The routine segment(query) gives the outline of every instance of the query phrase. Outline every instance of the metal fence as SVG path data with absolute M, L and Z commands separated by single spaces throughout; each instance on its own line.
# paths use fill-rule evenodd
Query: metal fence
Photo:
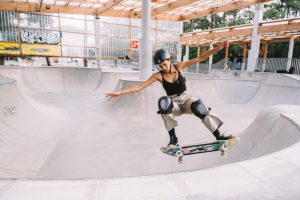
M 264 64 L 264 59 L 262 58 L 258 58 L 256 64 L 255 70 L 258 72 L 263 72 L 261 71 L 267 72 L 271 72 L 275 73 L 280 71 L 278 70 L 285 71 L 283 70 L 290 71 L 287 68 L 289 61 L 291 64 L 291 68 L 294 68 L 293 74 L 300 74 L 300 59 L 295 58 L 291 59 L 285 58 L 267 58 L 265 65 Z M 203 63 L 195 64 L 192 66 L 186 69 L 187 72 L 194 73 L 208 73 L 209 71 L 209 66 L 208 61 L 207 63 Z M 225 59 L 223 59 L 217 63 L 212 64 L 211 69 L 224 69 L 224 65 Z M 247 70 L 247 60 L 246 58 L 243 68 L 245 70 Z M 230 67 L 231 70 L 235 70 L 236 61 Z
M 267 58 L 265 65 L 264 63 L 264 59 L 262 58 L 258 58 L 257 61 L 256 67 L 256 71 L 272 72 L 276 72 L 280 70 L 283 71 L 285 70 L 288 71 L 287 67 L 289 62 L 291 63 L 290 67 L 293 68 L 294 68 L 294 74 L 300 74 L 300 59 L 295 58 L 291 59 L 285 58 Z
M 207 60 L 207 63 L 201 63 L 195 64 L 190 67 L 186 68 L 186 71 L 192 73 L 208 73 L 209 71 L 209 64 Z M 212 64 L 211 69 L 224 69 L 224 65 L 225 59 L 220 60 L 219 62 Z
M 0 11 L 0 47 L 0 54 L 10 56 L 45 56 L 38 53 L 34 54 L 31 52 L 25 54 L 22 49 L 24 44 L 30 47 L 33 46 L 39 50 L 43 48 L 51 50 L 51 56 L 70 58 L 81 58 L 111 60 L 114 65 L 116 59 L 121 60 L 128 56 L 134 62 L 138 62 L 139 58 L 139 47 L 132 48 L 132 41 L 139 41 L 141 38 L 141 19 L 135 19 L 108 17 L 101 16 L 99 20 L 95 20 L 95 16 L 82 15 L 27 13 L 21 13 L 13 11 Z M 178 51 L 180 46 L 179 42 L 181 23 L 177 22 L 152 20 L 152 30 L 153 50 L 160 48 L 164 48 L 170 52 L 172 59 L 177 60 Z M 96 39 L 96 25 L 99 25 L 100 45 L 100 55 L 97 54 Z M 123 65 L 123 61 L 117 61 L 117 64 Z M 12 52 L 12 48 L 18 49 L 18 51 Z

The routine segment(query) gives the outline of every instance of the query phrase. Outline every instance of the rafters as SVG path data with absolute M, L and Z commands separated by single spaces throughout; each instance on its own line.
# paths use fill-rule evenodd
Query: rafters
M 193 14 L 183 15 L 182 18 L 183 20 L 187 20 L 201 17 L 222 12 L 226 12 L 227 11 L 239 9 L 253 5 L 253 2 L 245 1 L 242 2 L 238 1 L 240 2 L 235 2 L 231 4 L 220 6 L 210 7 L 212 8 L 203 11 L 197 12 L 191 13 Z
M 185 6 L 196 2 L 200 0 L 186 0 L 184 1 L 180 0 L 176 0 L 178 1 L 172 2 L 164 6 L 152 10 L 152 16 L 155 16 L 171 10 L 173 10 L 177 8 Z
M 216 42 L 224 40 L 235 41 L 247 41 L 251 40 L 252 32 L 252 26 L 246 25 L 244 26 L 239 26 L 227 28 L 223 28 L 204 31 L 191 33 L 186 33 L 182 34 L 181 39 L 181 43 L 190 45 L 199 44 L 211 43 L 212 41 Z M 294 37 L 298 38 L 300 34 L 300 18 L 295 18 L 293 19 L 289 19 L 277 21 L 269 22 L 262 23 L 258 30 L 258 33 L 261 34 L 261 39 L 266 41 L 275 39 L 279 37 L 288 38 Z
M 43 0 L 39 0 L 38 8 L 38 12 L 41 12 L 41 9 L 43 4 Z
M 17 10 L 21 12 L 35 12 L 58 13 L 92 15 L 119 17 L 124 17 L 141 18 L 141 0 L 110 0 L 107 2 L 102 2 L 99 0 L 55 0 L 54 3 L 46 4 L 46 0 L 41 0 L 37 3 L 16 2 L 11 0 L 11 2 L 0 2 L 0 10 Z M 152 13 L 152 17 L 153 19 L 182 21 L 209 15 L 211 14 L 238 9 L 255 4 L 258 0 L 175 0 L 177 1 L 169 0 L 151 0 L 153 8 Z M 264 2 L 271 1 L 269 0 L 261 0 Z
M 101 7 L 102 8 L 97 9 L 97 14 L 100 15 L 105 12 L 109 10 L 111 8 L 117 5 L 124 0 L 111 0 L 107 2 Z

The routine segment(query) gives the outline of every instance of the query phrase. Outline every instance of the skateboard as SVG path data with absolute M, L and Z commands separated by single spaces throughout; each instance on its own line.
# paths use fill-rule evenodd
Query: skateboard
M 239 143 L 240 139 L 238 138 L 232 138 L 234 139 L 224 140 L 218 140 L 213 142 L 196 144 L 192 145 L 181 146 L 165 147 L 161 147 L 161 151 L 166 154 L 177 157 L 178 158 L 178 162 L 181 163 L 183 162 L 183 156 L 188 155 L 202 153 L 212 152 L 216 151 L 220 151 L 221 156 L 226 157 L 228 149 L 230 149 L 234 146 Z

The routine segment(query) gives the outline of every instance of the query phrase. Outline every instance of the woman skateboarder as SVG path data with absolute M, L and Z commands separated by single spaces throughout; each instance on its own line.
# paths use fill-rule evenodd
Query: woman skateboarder
M 105 97 L 115 97 L 135 92 L 139 92 L 156 81 L 160 82 L 168 95 L 162 97 L 158 100 L 159 114 L 161 114 L 163 120 L 166 128 L 169 133 L 170 139 L 168 146 L 178 145 L 178 140 L 175 133 L 175 128 L 177 124 L 175 117 L 184 114 L 193 114 L 200 118 L 206 127 L 210 130 L 217 140 L 225 140 L 235 138 L 232 135 L 226 136 L 220 133 L 219 128 L 223 123 L 215 114 L 211 113 L 209 109 L 205 106 L 202 100 L 196 98 L 186 91 L 186 81 L 183 72 L 185 68 L 202 61 L 209 57 L 228 45 L 228 41 L 220 44 L 215 48 L 193 59 L 175 64 L 171 63 L 170 56 L 164 49 L 160 49 L 153 55 L 153 62 L 159 66 L 160 71 L 155 73 L 148 79 L 140 84 L 136 85 L 132 87 L 115 92 L 107 93 Z

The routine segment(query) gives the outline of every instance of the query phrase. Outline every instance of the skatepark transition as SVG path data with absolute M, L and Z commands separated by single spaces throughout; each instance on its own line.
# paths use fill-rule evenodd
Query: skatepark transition
M 296 199 L 300 197 L 300 160 L 296 153 L 300 151 L 300 76 L 269 73 L 245 72 L 215 70 L 208 74 L 186 74 L 188 90 L 197 97 L 202 99 L 225 122 L 221 131 L 239 136 L 242 142 L 230 150 L 226 158 L 222 158 L 218 152 L 185 156 L 183 164 L 178 164 L 176 158 L 162 154 L 159 148 L 168 144 L 168 136 L 161 118 L 157 113 L 157 99 L 165 94 L 160 84 L 156 83 L 142 91 L 112 99 L 106 98 L 104 93 L 128 87 L 140 83 L 137 71 L 107 68 L 99 69 L 88 68 L 30 67 L 1 67 L 0 68 L 0 200 L 43 199 L 81 200 L 146 199 L 185 199 L 189 200 L 204 199 Z M 212 141 L 214 137 L 196 116 L 189 115 L 178 116 L 179 126 L 175 129 L 181 145 Z

